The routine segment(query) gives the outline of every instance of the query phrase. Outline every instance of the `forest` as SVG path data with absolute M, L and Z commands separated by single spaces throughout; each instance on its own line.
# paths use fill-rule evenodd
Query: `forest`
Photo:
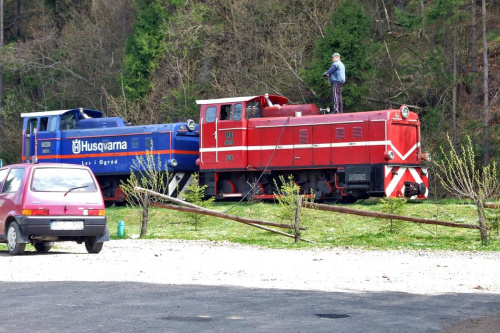
M 321 75 L 331 64 L 331 53 L 339 52 L 346 67 L 347 82 L 344 87 L 344 112 L 379 110 L 406 104 L 419 114 L 422 124 L 422 149 L 438 157 L 448 134 L 455 145 L 471 138 L 480 165 L 500 160 L 500 93 L 500 0 L 143 0 L 0 0 L 3 22 L 0 44 L 1 95 L 0 126 L 0 157 L 7 163 L 19 162 L 21 157 L 21 113 L 82 107 L 102 110 L 109 116 L 119 116 L 136 124 L 168 122 L 199 118 L 196 100 L 272 93 L 288 97 L 292 103 L 315 103 L 322 108 L 330 105 L 330 86 Z

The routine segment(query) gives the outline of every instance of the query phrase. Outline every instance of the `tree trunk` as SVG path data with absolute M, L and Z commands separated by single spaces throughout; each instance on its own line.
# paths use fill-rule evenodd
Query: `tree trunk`
M 300 232 L 300 220 L 301 210 L 302 206 L 303 198 L 300 194 L 297 199 L 297 204 L 295 218 L 294 229 L 295 243 L 298 243 L 300 240 L 301 235 Z
M 472 85 L 472 113 L 473 117 L 477 119 L 480 113 L 477 108 L 478 100 L 478 95 L 476 83 L 476 76 L 478 71 L 477 66 L 477 51 L 478 53 L 477 44 L 477 15 L 476 0 L 472 0 L 472 16 L 471 39 L 471 73 L 473 78 Z
M 143 203 L 142 201 L 143 207 L 143 214 L 142 218 L 141 231 L 140 238 L 142 238 L 146 237 L 147 233 L 148 218 L 149 208 L 149 197 L 148 193 L 143 193 Z
M 488 70 L 488 50 L 487 37 L 486 22 L 487 18 L 486 11 L 486 0 L 482 0 L 482 16 L 483 24 L 482 22 L 483 44 L 483 60 L 484 72 L 483 77 L 484 115 L 484 143 L 483 145 L 484 149 L 483 161 L 483 165 L 489 165 L 489 102 L 488 98 L 489 93 Z
M 3 97 L 3 80 L 2 82 L 3 74 L 3 65 L 4 64 L 0 63 L 0 151 L 2 151 L 2 135 L 2 111 L 3 107 L 2 103 Z M 3 32 L 4 28 L 3 19 L 4 14 L 3 5 L 3 0 L 0 0 L 0 50 L 4 49 L 3 48 Z
M 479 199 L 478 198 L 475 202 L 475 203 L 477 207 L 478 215 L 478 221 L 481 239 L 481 241 L 483 245 L 487 245 L 489 243 L 488 234 L 488 229 L 487 222 L 483 200 Z
M 453 29 L 453 53 L 452 57 L 453 65 L 453 76 L 452 99 L 452 140 L 454 145 L 456 145 L 457 135 L 457 89 L 458 91 L 457 84 L 457 45 L 456 26 Z

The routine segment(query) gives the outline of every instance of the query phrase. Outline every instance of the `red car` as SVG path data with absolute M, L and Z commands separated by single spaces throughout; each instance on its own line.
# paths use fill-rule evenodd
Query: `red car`
M 102 194 L 93 173 L 88 167 L 76 165 L 44 163 L 40 164 L 20 164 L 7 166 L 0 169 L 0 242 L 7 243 L 8 251 L 12 256 L 24 253 L 26 244 L 31 243 L 38 252 L 48 252 L 55 241 L 75 241 L 80 244 L 84 243 L 88 253 L 99 253 L 103 246 L 103 242 L 110 240 Z

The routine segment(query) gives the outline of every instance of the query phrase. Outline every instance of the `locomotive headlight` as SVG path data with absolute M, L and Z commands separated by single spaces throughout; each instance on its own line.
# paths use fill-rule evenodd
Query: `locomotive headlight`
M 394 159 L 395 155 L 393 151 L 387 151 L 384 153 L 384 157 L 386 160 L 390 160 Z
M 402 118 L 405 119 L 409 116 L 409 110 L 408 106 L 404 105 L 402 106 L 401 106 L 400 110 Z
M 186 123 L 187 127 L 189 131 L 193 131 L 195 129 L 196 125 L 195 121 L 191 119 L 188 119 Z
M 168 163 L 170 166 L 175 168 L 178 164 L 178 161 L 175 159 L 170 159 L 169 158 Z

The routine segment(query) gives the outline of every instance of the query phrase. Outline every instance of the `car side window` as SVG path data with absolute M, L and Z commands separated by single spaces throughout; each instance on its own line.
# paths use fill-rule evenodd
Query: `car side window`
M 0 187 L 1 189 L 1 184 L 2 184 L 9 170 L 10 169 L 4 168 L 6 169 L 0 169 Z
M 12 168 L 9 173 L 2 189 L 2 193 L 4 193 L 17 192 L 20 188 L 22 180 L 25 170 L 24 168 Z

